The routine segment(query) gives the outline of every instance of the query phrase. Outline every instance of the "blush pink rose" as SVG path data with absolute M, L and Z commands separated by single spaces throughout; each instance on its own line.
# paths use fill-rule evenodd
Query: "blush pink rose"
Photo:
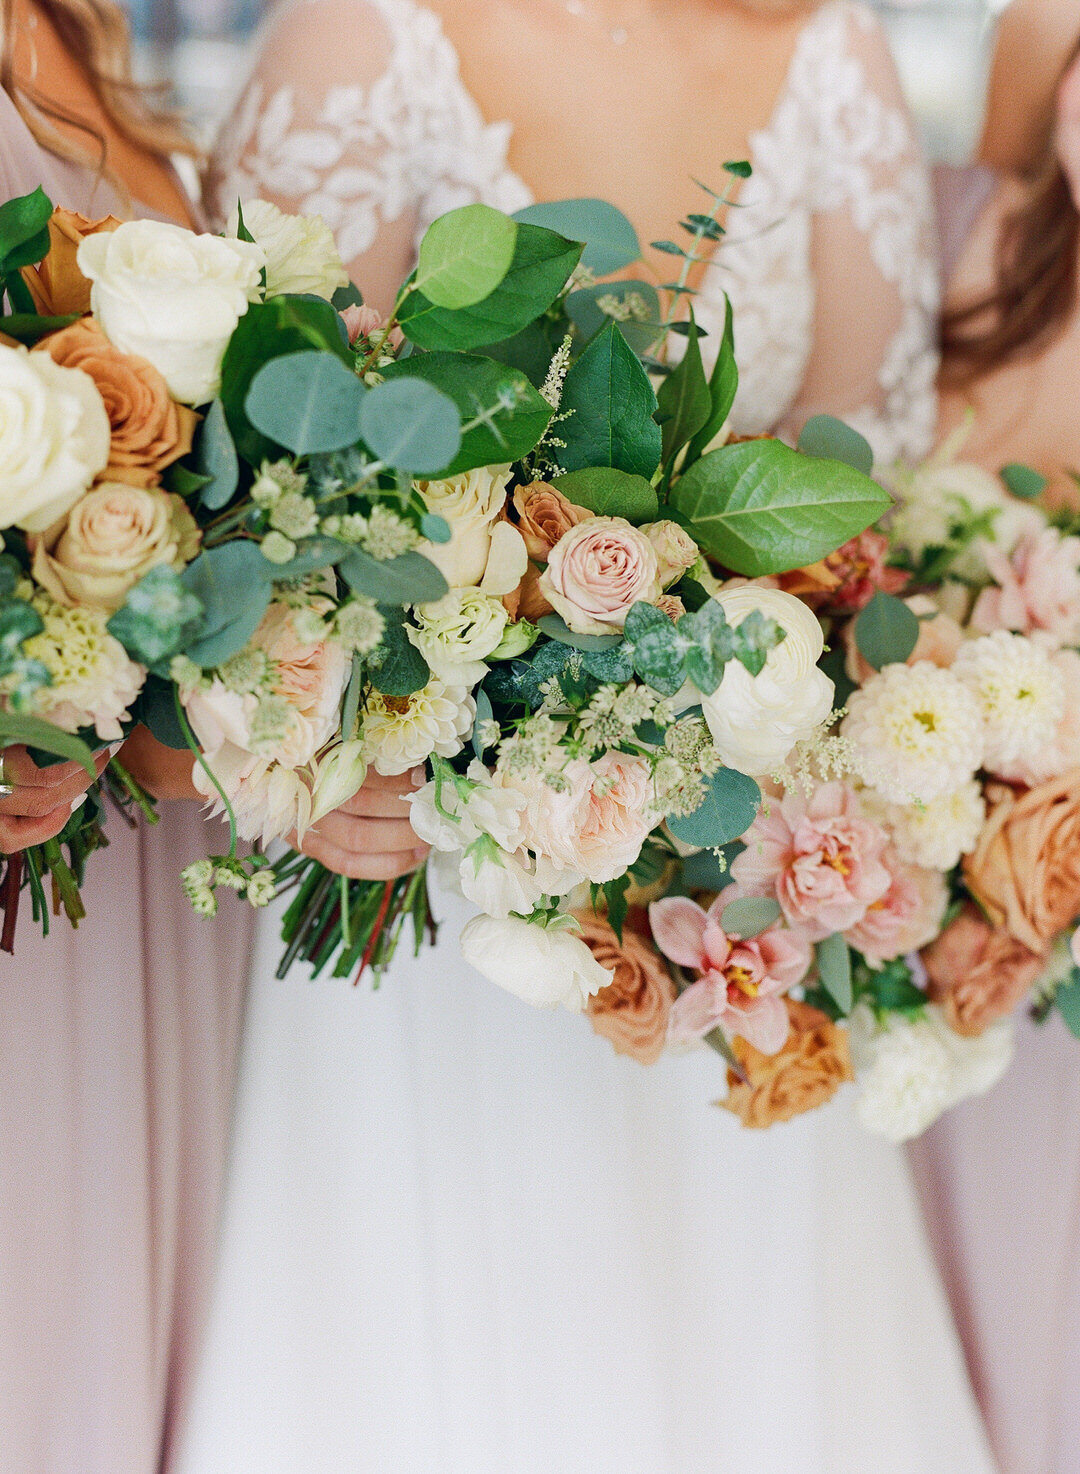
M 672 1006 L 667 1038 L 675 1044 L 698 1040 L 719 1026 L 728 1035 L 743 1038 L 763 1054 L 774 1055 L 784 1047 L 789 1033 L 789 1018 L 784 995 L 804 979 L 813 958 L 809 943 L 797 934 L 775 927 L 748 941 L 727 937 L 720 923 L 721 913 L 732 897 L 725 890 L 706 911 L 689 898 L 668 898 L 652 904 L 648 911 L 655 944 L 672 962 L 697 974 L 697 980 L 682 993 Z
M 883 858 L 888 842 L 884 830 L 863 816 L 857 796 L 846 784 L 835 782 L 818 785 L 809 799 L 796 789 L 764 806 L 745 837 L 746 849 L 732 862 L 731 873 L 737 889 L 728 896 L 775 896 L 790 926 L 811 942 L 848 930 L 862 920 L 870 906 L 885 897 L 893 880 Z
M 890 851 L 883 857 L 891 875 L 891 884 L 885 895 L 870 905 L 861 921 L 846 932 L 846 940 L 875 967 L 926 946 L 938 935 L 948 904 L 948 888 L 943 873 L 903 863 Z
M 1022 753 L 1016 762 L 1001 771 L 999 775 L 1010 783 L 1021 783 L 1030 788 L 1036 788 L 1080 766 L 1080 655 L 1075 650 L 1063 649 L 1054 653 L 1050 661 L 1064 678 L 1066 695 L 1065 708 L 1051 742 Z
M 1001 629 L 1044 638 L 1054 648 L 1080 644 L 1080 538 L 1063 536 L 1056 528 L 1048 527 L 1038 533 L 1024 537 L 1008 557 L 1000 550 L 991 550 L 986 558 L 989 570 L 1000 587 L 984 589 L 976 602 L 971 621 L 974 628 L 985 634 Z
M 594 517 L 566 531 L 550 552 L 548 564 L 539 581 L 539 590 L 572 631 L 584 634 L 610 634 L 622 628 L 631 607 L 637 602 L 656 603 L 662 592 L 659 559 L 647 535 L 620 517 Z

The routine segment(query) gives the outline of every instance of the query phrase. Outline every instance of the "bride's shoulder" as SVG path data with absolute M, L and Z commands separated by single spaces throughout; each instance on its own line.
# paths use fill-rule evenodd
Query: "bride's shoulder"
M 907 118 L 904 95 L 887 36 L 875 11 L 861 0 L 828 0 L 814 9 L 800 30 L 789 73 L 788 92 L 800 100 L 805 110 L 822 121 L 828 134 L 845 116 L 850 121 L 869 99 L 899 120 Z

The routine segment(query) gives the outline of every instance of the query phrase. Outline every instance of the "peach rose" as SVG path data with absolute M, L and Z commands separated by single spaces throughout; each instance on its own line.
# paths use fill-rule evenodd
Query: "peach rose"
M 593 513 L 570 502 L 558 489 L 543 482 L 538 481 L 516 489 L 513 496 L 513 505 L 518 517 L 518 525 L 526 544 L 530 558 L 542 563 L 547 561 L 553 547 L 573 527 L 593 518 Z
M 82 605 L 113 611 L 121 606 L 129 589 L 152 568 L 164 563 L 181 569 L 196 556 L 202 534 L 182 499 L 155 487 L 141 487 L 105 481 L 90 489 L 66 516 L 33 540 L 33 576 L 59 603 L 71 608 Z
M 632 1057 L 644 1065 L 654 1064 L 663 1054 L 671 1006 L 676 994 L 674 984 L 661 959 L 647 940 L 629 929 L 624 930 L 621 944 L 611 926 L 593 912 L 574 912 L 581 926 L 582 937 L 600 965 L 614 974 L 613 981 L 589 999 L 586 1008 L 595 1031 L 610 1040 L 616 1052 Z
M 825 1013 L 789 998 L 785 1000 L 791 1028 L 786 1043 L 776 1055 L 765 1055 L 741 1038 L 733 1040 L 733 1048 L 746 1078 L 742 1080 L 731 1070 L 728 1075 L 729 1092 L 726 1099 L 717 1103 L 740 1118 L 745 1128 L 763 1129 L 823 1106 L 843 1084 L 854 1079 L 849 1052 L 847 1032 L 830 1021 Z
M 539 581 L 539 588 L 571 630 L 584 634 L 610 634 L 621 629 L 634 602 L 655 603 L 662 593 L 658 556 L 648 537 L 629 522 L 617 517 L 593 517 L 571 528 L 551 551 L 547 567 Z
M 974 905 L 969 905 L 922 954 L 928 977 L 930 999 L 941 1005 L 949 1025 L 964 1037 L 977 1037 L 998 1020 L 1011 1014 L 1035 983 L 1045 965 L 1045 955 L 1032 951 L 1003 929 L 992 927 Z
M 85 319 L 42 340 L 35 350 L 47 352 L 57 364 L 86 372 L 101 394 L 111 426 L 110 461 L 104 474 L 108 479 L 146 486 L 158 483 L 162 470 L 190 451 L 198 417 L 192 409 L 172 401 L 162 375 L 148 361 L 116 350 L 95 322 Z
M 964 634 L 958 622 L 949 615 L 941 612 L 927 595 L 914 595 L 903 602 L 921 619 L 917 644 L 906 662 L 909 666 L 925 660 L 944 670 L 951 667 L 964 641 Z M 854 620 L 844 628 L 843 639 L 846 651 L 846 672 L 849 678 L 861 686 L 877 673 L 858 651 L 854 634 Z
M 22 276 L 33 298 L 36 312 L 46 316 L 84 315 L 90 311 L 91 284 L 78 268 L 76 261 L 78 247 L 87 236 L 116 230 L 122 222 L 111 215 L 92 221 L 80 213 L 57 207 L 53 212 L 48 225 L 50 248 L 42 263 L 22 269 Z
M 1075 768 L 1058 778 L 1020 795 L 1004 785 L 992 785 L 986 790 L 991 810 L 976 850 L 964 861 L 964 875 L 969 888 L 995 927 L 1004 927 L 1012 937 L 1033 952 L 1040 952 L 1080 915 L 1080 769 Z

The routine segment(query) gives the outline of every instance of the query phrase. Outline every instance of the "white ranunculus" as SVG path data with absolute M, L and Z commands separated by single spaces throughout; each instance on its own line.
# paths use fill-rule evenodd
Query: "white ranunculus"
M 505 503 L 510 474 L 508 465 L 478 468 L 443 480 L 417 481 L 417 487 L 429 512 L 444 518 L 451 530 L 450 541 L 440 544 L 422 542 L 417 549 L 440 569 L 451 588 L 479 585 L 487 568 L 494 527 Z
M 563 1007 L 578 1013 L 585 1008 L 587 1000 L 613 981 L 613 973 L 601 967 L 581 937 L 568 930 L 536 925 L 514 916 L 501 919 L 483 915 L 468 921 L 461 934 L 461 949 L 467 963 L 491 981 L 536 1007 Z
M 528 861 L 527 851 L 515 856 L 499 849 L 490 838 L 482 837 L 461 854 L 459 865 L 459 886 L 463 896 L 491 918 L 507 918 L 513 914 L 528 915 L 534 910 L 544 893 Z
M 254 199 L 243 202 L 243 215 L 246 229 L 266 256 L 266 291 L 268 297 L 289 294 L 311 294 L 329 301 L 338 289 L 348 285 L 349 279 L 337 249 L 332 232 L 324 220 L 318 215 L 289 215 L 268 201 Z M 234 239 L 238 234 L 239 212 L 235 210 L 230 217 L 227 234 Z
M 258 245 L 194 232 L 175 225 L 149 220 L 124 222 L 116 231 L 84 237 L 76 257 L 79 269 L 91 282 L 91 311 L 111 342 L 124 352 L 144 357 L 161 372 L 174 399 L 194 406 L 209 401 L 218 390 L 222 357 L 239 320 L 260 294 L 265 255 Z
M 92 379 L 81 370 L 58 366 L 47 353 L 30 353 L 24 348 L 0 346 L 0 529 L 16 525 L 30 532 L 42 532 L 71 509 L 108 461 L 111 442 L 110 422 L 101 396 Z
M 769 653 L 763 671 L 754 678 L 739 661 L 731 660 L 715 693 L 701 696 L 704 715 L 716 747 L 726 765 L 755 777 L 776 772 L 797 742 L 809 738 L 832 711 L 834 685 L 816 665 L 824 650 L 823 630 L 810 608 L 796 597 L 778 590 L 747 584 L 720 590 L 714 597 L 723 609 L 730 626 L 737 627 L 754 610 L 776 621 L 786 632 L 786 638 Z
M 500 643 L 508 621 L 507 610 L 500 600 L 473 588 L 451 588 L 442 599 L 416 606 L 417 627 L 407 626 L 408 637 L 424 657 L 432 672 L 441 679 L 452 684 L 476 684 L 487 674 L 488 666 L 484 663 Z

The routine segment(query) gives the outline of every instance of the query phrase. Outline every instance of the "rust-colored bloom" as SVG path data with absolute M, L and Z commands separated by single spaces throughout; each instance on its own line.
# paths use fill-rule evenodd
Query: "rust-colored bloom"
M 634 931 L 624 929 L 621 943 L 609 923 L 593 912 L 575 912 L 582 929 L 582 937 L 600 965 L 614 973 L 614 981 L 588 1000 L 587 1009 L 595 1031 L 609 1039 L 616 1051 L 636 1059 L 643 1064 L 654 1064 L 663 1052 L 671 1006 L 675 996 L 675 986 L 659 954 L 646 939 Z
M 789 998 L 785 999 L 791 1028 L 785 1046 L 775 1055 L 765 1055 L 744 1040 L 736 1037 L 732 1045 L 746 1077 L 745 1081 L 729 1070 L 729 1094 L 720 1104 L 739 1118 L 746 1128 L 763 1129 L 818 1108 L 832 1098 L 842 1083 L 853 1080 L 846 1030 L 833 1023 L 823 1012 Z
M 546 562 L 553 547 L 572 527 L 592 518 L 593 513 L 570 502 L 560 491 L 544 482 L 534 482 L 529 485 L 517 488 L 513 495 L 513 503 L 518 519 L 518 524 L 531 558 L 539 562 Z
M 922 954 L 929 978 L 929 996 L 941 1005 L 951 1027 L 962 1036 L 977 1037 L 998 1020 L 1011 1014 L 1029 991 L 1045 965 L 1045 956 L 1031 951 L 1002 928 L 992 927 L 974 905 L 969 905 Z
M 79 245 L 86 236 L 115 230 L 122 222 L 111 215 L 92 221 L 80 213 L 57 207 L 53 212 L 48 225 L 50 244 L 48 253 L 38 265 L 22 268 L 22 276 L 33 298 L 37 313 L 48 316 L 89 313 L 91 284 L 78 269 L 76 258 Z

